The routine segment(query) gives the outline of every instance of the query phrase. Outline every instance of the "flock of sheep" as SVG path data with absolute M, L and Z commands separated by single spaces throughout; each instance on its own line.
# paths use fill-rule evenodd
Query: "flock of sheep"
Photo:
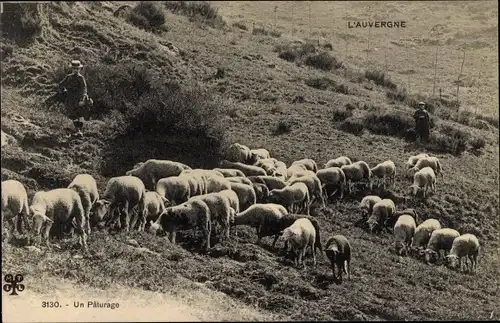
M 236 142 L 229 147 L 219 169 L 195 169 L 175 161 L 151 159 L 136 165 L 124 175 L 111 178 L 107 183 L 104 194 L 100 198 L 95 179 L 89 174 L 78 174 L 68 187 L 36 192 L 29 207 L 27 193 L 22 183 L 12 180 L 2 181 L 2 227 L 5 219 L 11 225 L 7 236 L 12 236 L 17 230 L 22 231 L 22 221 L 30 232 L 30 240 L 43 236 L 45 244 L 49 249 L 49 233 L 53 223 L 66 224 L 71 234 L 75 229 L 83 249 L 87 250 L 87 237 L 93 228 L 109 228 L 169 233 L 171 242 L 175 243 L 177 230 L 200 230 L 203 234 L 203 248 L 210 249 L 210 236 L 217 233 L 219 241 L 237 234 L 236 227 L 242 224 L 256 228 L 258 245 L 263 237 L 274 236 L 273 247 L 281 236 L 287 250 L 291 246 L 296 266 L 305 265 L 306 250 L 310 247 L 314 266 L 316 263 L 316 250 L 324 251 L 331 263 L 334 277 L 341 280 L 344 272 L 350 280 L 351 245 L 344 235 L 335 235 L 329 238 L 323 250 L 318 222 L 310 213 L 310 204 L 315 203 L 325 206 L 328 199 L 339 190 L 341 199 L 352 192 L 353 185 L 362 183 L 371 189 L 376 180 L 384 188 L 395 183 L 396 165 L 390 159 L 370 168 L 365 161 L 352 162 L 345 156 L 330 160 L 320 170 L 313 159 L 304 159 L 293 162 L 290 166 L 274 158 L 264 149 L 251 149 Z M 462 266 L 462 258 L 468 270 L 467 258 L 471 260 L 471 270 L 475 269 L 480 246 L 477 238 L 471 234 L 460 235 L 455 229 L 445 228 L 435 219 L 428 219 L 417 226 L 418 214 L 413 208 L 397 211 L 393 200 L 372 195 L 363 198 L 359 205 L 364 220 L 370 230 L 393 229 L 395 250 L 399 255 L 409 254 L 425 255 L 427 262 L 435 261 L 442 251 L 449 254 L 445 258 L 451 267 Z M 415 196 L 421 192 L 425 198 L 429 187 L 434 193 L 436 187 L 436 176 L 444 174 L 439 160 L 426 154 L 420 154 L 407 159 L 405 172 L 408 177 L 414 177 L 410 192 Z

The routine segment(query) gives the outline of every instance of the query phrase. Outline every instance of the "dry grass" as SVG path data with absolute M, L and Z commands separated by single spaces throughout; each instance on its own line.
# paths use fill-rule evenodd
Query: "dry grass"
M 88 4 L 51 3 L 52 16 L 44 18 L 43 40 L 26 47 L 13 45 L 13 53 L 3 60 L 2 130 L 16 137 L 20 145 L 2 148 L 2 178 L 20 178 L 30 189 L 30 196 L 36 190 L 62 186 L 77 173 L 88 172 L 96 177 L 101 191 L 110 176 L 115 176 L 146 156 L 175 159 L 203 168 L 203 158 L 186 152 L 185 147 L 202 150 L 192 142 L 172 143 L 169 137 L 155 136 L 108 141 L 114 136 L 113 129 L 124 120 L 112 113 L 86 125 L 87 137 L 68 142 L 63 139 L 70 121 L 61 110 L 41 107 L 42 99 L 52 91 L 54 70 L 73 56 L 78 56 L 87 67 L 107 60 L 106 64 L 140 64 L 169 80 L 185 84 L 196 82 L 216 95 L 223 93 L 229 104 L 225 137 L 230 141 L 268 149 L 273 156 L 288 163 L 308 156 L 321 164 L 340 154 L 366 161 L 372 166 L 390 158 L 401 169 L 408 156 L 426 149 L 407 143 L 397 136 L 377 135 L 363 128 L 354 135 L 362 117 L 370 113 L 411 115 L 412 109 L 402 103 L 389 100 L 383 87 L 365 88 L 364 74 L 348 75 L 341 70 L 325 71 L 292 64 L 278 57 L 274 49 L 278 41 L 289 38 L 283 27 L 281 39 L 237 31 L 236 43 L 225 29 L 201 28 L 183 15 L 167 14 L 168 31 L 165 35 L 148 33 L 111 14 L 121 4 L 107 2 L 87 13 Z M 196 249 L 199 238 L 187 232 L 178 235 L 179 245 L 173 246 L 162 238 L 139 233 L 112 235 L 96 232 L 89 239 L 90 253 L 82 259 L 72 258 L 77 251 L 72 241 L 59 241 L 62 249 L 40 254 L 32 253 L 16 245 L 2 245 L 3 272 L 23 272 L 34 288 L 42 288 L 46 277 L 61 278 L 93 288 L 113 290 L 114 286 L 157 292 L 191 290 L 190 283 L 176 282 L 175 277 L 197 282 L 261 310 L 283 320 L 382 319 L 415 320 L 485 320 L 500 307 L 498 293 L 498 198 L 498 128 L 472 127 L 437 118 L 440 131 L 448 126 L 485 140 L 483 154 L 479 157 L 466 151 L 459 157 L 444 153 L 437 155 L 442 161 L 445 176 L 438 179 L 437 192 L 428 199 L 399 203 L 396 208 L 415 207 L 424 218 L 438 218 L 444 226 L 477 233 L 483 246 L 476 275 L 458 273 L 443 266 L 429 266 L 415 259 L 398 257 L 393 253 L 392 235 L 370 235 L 357 225 L 359 194 L 343 201 L 330 203 L 325 209 L 314 208 L 312 212 L 321 225 L 323 244 L 333 233 L 347 235 L 353 246 L 353 279 L 340 285 L 332 284 L 329 262 L 320 257 L 318 266 L 297 271 L 279 250 L 254 245 L 255 231 L 247 228 L 239 228 L 239 236 L 214 247 L 209 254 L 200 254 Z M 345 62 L 338 29 L 330 34 L 332 18 L 340 24 L 344 6 L 350 6 L 348 14 L 362 18 L 366 4 L 321 3 L 310 4 L 316 16 L 314 32 L 323 32 L 335 45 L 331 55 Z M 268 27 L 275 17 L 270 4 L 247 2 L 214 3 L 221 7 L 218 13 L 229 20 L 260 21 Z M 492 45 L 477 50 L 487 61 L 470 67 L 482 71 L 481 94 L 479 105 L 486 106 L 493 103 L 497 76 L 485 67 L 495 54 Z M 410 31 L 444 17 L 450 9 L 440 4 L 432 4 L 432 15 L 420 4 L 404 4 L 410 15 L 421 18 L 412 20 Z M 308 86 L 303 81 L 324 77 L 357 90 L 355 95 L 345 95 Z M 422 60 L 412 82 L 411 93 L 418 89 L 429 91 L 424 75 L 430 75 L 431 64 L 424 64 L 424 55 L 416 47 L 414 58 Z M 399 58 L 404 56 L 400 47 L 394 46 L 389 61 L 393 63 L 389 76 L 394 83 L 405 86 L 406 76 L 395 73 L 408 69 Z M 476 13 L 469 13 L 474 6 L 456 6 L 457 20 L 447 20 L 451 26 L 458 26 L 469 16 L 481 13 L 489 17 L 488 3 L 481 3 Z M 367 44 L 353 42 L 347 63 L 364 67 L 361 50 Z M 399 171 L 394 192 L 405 196 L 410 182 Z M 457 68 L 455 62 L 442 62 L 441 75 L 453 75 Z M 130 238 L 159 255 L 147 253 L 124 244 Z M 280 3 L 279 21 L 291 22 L 283 10 L 292 3 Z M 308 26 L 298 19 L 294 22 L 300 36 L 308 32 Z M 381 63 L 380 51 L 371 53 L 374 68 L 379 69 Z M 34 125 L 15 123 L 12 113 L 24 116 Z M 400 10 L 390 3 L 377 3 L 382 10 Z M 185 54 L 178 54 L 166 47 L 169 41 Z M 382 36 L 373 33 L 372 45 L 376 47 Z M 147 141 L 160 140 L 165 140 L 153 148 L 148 147 Z M 225 71 L 223 79 L 212 78 L 220 68 Z M 171 154 L 165 147 L 182 147 Z M 210 317 L 214 320 L 225 318 L 217 313 Z M 465 102 L 473 102 L 472 96 L 464 95 Z M 439 84 L 453 81 L 451 76 Z M 279 137 L 272 135 L 281 128 Z M 248 319 L 261 319 L 249 314 Z

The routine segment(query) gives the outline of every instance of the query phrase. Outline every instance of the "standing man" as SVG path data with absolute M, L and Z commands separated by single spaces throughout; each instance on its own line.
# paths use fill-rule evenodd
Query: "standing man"
M 85 79 L 80 72 L 83 66 L 79 60 L 72 60 L 70 66 L 72 70 L 72 73 L 67 75 L 60 83 L 59 86 L 60 90 L 66 91 L 66 98 L 65 102 L 67 110 L 68 116 L 73 120 L 73 124 L 75 128 L 74 136 L 83 136 L 82 129 L 84 120 L 83 116 L 86 103 L 90 100 L 87 95 L 87 87 Z
M 427 142 L 429 138 L 430 128 L 430 118 L 429 114 L 425 109 L 425 102 L 418 102 L 418 108 L 415 112 L 413 116 L 415 120 L 415 130 L 418 140 L 423 142 Z

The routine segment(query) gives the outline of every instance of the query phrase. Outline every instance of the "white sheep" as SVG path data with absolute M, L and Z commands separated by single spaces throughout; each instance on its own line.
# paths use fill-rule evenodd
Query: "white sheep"
M 225 160 L 220 161 L 220 166 L 224 168 L 230 168 L 237 169 L 241 171 L 246 175 L 244 176 L 254 176 L 263 175 L 263 176 L 267 175 L 266 171 L 260 167 L 252 165 L 248 165 L 240 162 L 232 162 Z
M 321 202 L 323 207 L 327 206 L 326 205 L 323 191 L 323 187 L 319 179 L 316 174 L 312 174 L 293 179 L 289 181 L 288 185 L 292 185 L 298 182 L 301 182 L 307 185 L 309 191 L 309 195 L 311 199 L 311 203 L 315 201 Z
M 165 211 L 166 207 L 170 207 L 170 201 L 163 196 L 156 192 L 152 191 L 145 192 L 145 202 L 146 218 L 146 222 L 143 224 L 145 227 L 146 223 L 150 223 L 150 221 L 155 222 L 159 216 L 161 214 Z M 144 231 L 145 228 L 140 228 L 140 231 Z
M 316 176 L 320 179 L 321 183 L 327 187 L 338 187 L 340 190 L 340 198 L 343 198 L 344 191 L 347 185 L 346 181 L 346 177 L 343 171 L 338 167 L 330 167 L 328 168 L 321 169 L 317 171 Z M 337 191 L 334 191 L 330 196 L 334 194 Z M 325 196 L 325 199 L 328 199 L 328 196 Z M 326 194 L 326 188 L 325 191 Z
M 428 243 L 431 236 L 432 232 L 436 230 L 441 229 L 441 225 L 439 221 L 435 219 L 428 219 L 423 222 L 416 228 L 415 233 L 412 240 L 411 249 L 412 251 L 417 252 L 420 248 L 424 248 Z
M 42 191 L 35 193 L 30 208 L 34 223 L 33 228 L 34 237 L 38 237 L 41 232 L 42 226 L 46 226 L 42 235 L 45 241 L 45 245 L 50 249 L 49 240 L 49 234 L 53 223 L 71 223 L 73 219 L 75 220 L 77 233 L 80 239 L 80 243 L 83 249 L 87 251 L 87 236 L 85 232 L 86 222 L 85 214 L 79 194 L 74 190 L 66 188 L 61 188 L 48 191 Z
M 277 189 L 281 189 L 288 185 L 287 184 L 287 183 L 279 178 L 271 176 L 249 176 L 248 178 L 251 182 L 266 185 L 269 190 Z
M 308 171 L 307 167 L 303 164 L 300 163 L 296 164 L 298 163 L 292 165 L 286 169 L 286 180 L 288 180 L 294 176 L 294 175 L 306 172 L 307 171 Z
M 239 214 L 240 210 L 239 204 L 240 204 L 238 195 L 237 194 L 234 190 L 230 189 L 226 189 L 219 192 L 218 193 L 223 196 L 224 196 L 229 200 L 230 206 L 234 209 L 237 214 L 238 212 Z M 231 219 L 234 220 L 234 219 L 235 218 Z
M 416 229 L 416 224 L 414 218 L 410 215 L 400 215 L 396 223 L 393 230 L 395 239 L 395 250 L 398 255 L 408 254 L 408 250 L 409 248 Z
M 171 243 L 175 244 L 176 240 L 176 232 L 179 230 L 200 229 L 203 233 L 205 250 L 210 249 L 210 240 L 211 228 L 210 209 L 206 203 L 199 199 L 190 199 L 190 200 L 179 205 L 167 208 L 158 218 L 155 223 L 150 222 L 150 232 L 156 234 L 160 229 L 170 234 Z
M 389 199 L 382 199 L 381 201 L 376 203 L 373 207 L 372 213 L 370 217 L 368 218 L 367 223 L 369 227 L 370 231 L 374 231 L 376 227 L 380 228 L 385 227 L 387 219 L 391 217 L 395 212 L 395 205 L 393 201 Z
M 283 232 L 282 237 L 285 242 L 289 243 L 294 254 L 294 262 L 297 267 L 301 264 L 305 267 L 305 262 L 304 260 L 307 248 L 310 247 L 312 251 L 313 265 L 316 266 L 316 252 L 315 247 L 316 235 L 316 231 L 313 225 L 310 220 L 305 218 L 301 218 L 296 220 L 290 227 L 286 228 Z
M 423 197 L 425 198 L 427 194 L 428 188 L 430 187 L 432 192 L 435 192 L 436 188 L 436 177 L 434 172 L 432 168 L 428 167 L 424 167 L 424 168 L 418 171 L 414 175 L 414 181 L 410 188 L 413 195 L 416 197 L 419 191 L 423 191 Z
M 448 265 L 452 268 L 456 268 L 457 262 L 459 266 L 459 270 L 462 270 L 462 258 L 466 258 L 464 262 L 467 271 L 469 269 L 469 265 L 467 261 L 467 257 L 471 262 L 470 271 L 472 272 L 476 269 L 477 263 L 477 258 L 479 254 L 480 250 L 480 244 L 478 239 L 475 235 L 471 234 L 464 234 L 454 239 L 450 253 L 445 257 L 448 261 Z
M 325 248 L 325 253 L 330 262 L 333 273 L 333 276 L 335 279 L 342 280 L 342 272 L 346 273 L 349 281 L 350 279 L 351 245 L 345 236 L 341 235 L 335 235 L 326 242 Z M 338 270 L 338 275 L 335 275 L 335 266 Z
M 262 159 L 267 159 L 271 158 L 268 150 L 262 148 L 260 149 L 250 149 L 250 152 L 253 158 L 257 160 Z
M 236 169 L 222 168 L 214 168 L 214 171 L 216 171 L 222 174 L 225 178 L 232 177 L 245 177 L 245 174 L 241 171 Z
M 292 165 L 301 164 L 305 166 L 307 170 L 313 171 L 315 174 L 318 170 L 318 168 L 316 163 L 313 159 L 307 158 L 303 158 L 305 159 L 298 160 L 293 162 Z
M 112 224 L 116 219 L 118 223 L 118 227 L 121 227 L 121 223 L 120 214 L 116 216 L 115 210 L 123 211 L 125 218 L 125 230 L 128 232 L 132 226 L 133 228 L 138 218 L 141 222 L 146 222 L 145 215 L 146 213 L 144 199 L 146 191 L 144 184 L 137 176 L 124 176 L 114 177 L 109 180 L 106 186 L 105 192 L 102 198 L 95 203 L 95 224 L 105 220 L 108 224 Z M 138 210 L 131 222 L 130 213 L 135 206 Z M 139 226 L 143 228 L 144 224 Z
M 79 195 L 81 199 L 82 205 L 84 209 L 86 220 L 86 233 L 89 235 L 91 232 L 91 225 L 90 216 L 91 210 L 94 205 L 99 198 L 99 192 L 98 194 L 97 184 L 95 180 L 91 175 L 87 174 L 78 174 L 69 185 L 68 188 L 76 191 Z
M 276 160 L 278 161 L 275 161 L 275 166 L 276 170 L 274 174 L 274 176 L 283 180 L 284 181 L 286 180 L 287 172 L 287 166 L 284 162 L 280 161 Z
M 419 159 L 429 157 L 429 155 L 425 153 L 421 153 L 413 156 L 410 156 L 405 164 L 407 169 L 413 168 L 418 161 Z
M 176 205 L 181 204 L 187 201 L 191 196 L 191 186 L 188 180 L 188 176 L 172 176 L 174 177 L 163 178 L 158 181 L 156 185 L 156 192 L 161 196 L 167 199 L 172 205 Z
M 138 168 L 127 171 L 126 175 L 136 176 L 142 180 L 146 188 L 150 190 L 154 190 L 157 181 L 162 178 L 166 178 L 172 176 L 178 176 L 181 172 L 189 167 L 181 163 L 173 161 L 167 160 L 150 159 L 145 162 Z
M 250 185 L 254 184 L 253 183 L 248 177 L 225 177 L 229 182 L 236 183 L 240 183 Z
M 6 242 L 13 236 L 15 232 L 22 229 L 20 225 L 21 219 L 28 229 L 28 216 L 30 212 L 29 210 L 28 197 L 25 187 L 21 182 L 14 180 L 7 180 L 1 182 L 2 210 L 2 229 L 4 226 L 4 218 L 10 225 L 10 235 L 7 231 L 6 238 Z M 13 221 L 17 218 L 17 224 Z
M 290 213 L 298 213 L 306 208 L 306 214 L 310 216 L 310 201 L 309 190 L 306 184 L 298 182 L 291 185 L 287 186 L 282 189 L 275 189 L 270 191 L 268 199 L 270 203 L 276 203 L 285 206 Z
M 338 167 L 339 168 L 345 165 L 347 165 L 352 164 L 352 163 L 351 159 L 345 156 L 341 156 L 339 157 L 334 159 L 330 159 L 327 163 L 324 164 L 324 168 Z
M 359 205 L 359 207 L 361 211 L 363 219 L 365 219 L 372 214 L 373 207 L 374 205 L 383 200 L 378 196 L 373 195 L 369 195 L 364 197 L 361 201 Z
M 443 173 L 441 164 L 438 158 L 436 157 L 424 157 L 419 159 L 413 167 L 408 169 L 407 172 L 407 177 L 411 178 L 412 175 L 426 167 L 428 167 L 432 168 L 435 174 L 443 176 Z
M 231 189 L 231 182 L 226 179 L 226 178 L 222 177 L 212 176 L 213 177 L 208 177 L 206 180 L 206 194 L 218 192 L 227 189 Z
M 237 162 L 247 164 L 253 164 L 256 160 L 254 156 L 252 154 L 249 147 L 248 146 L 237 143 L 232 143 L 227 149 L 225 153 L 225 159 L 228 161 L 233 162 Z
M 223 173 L 215 169 L 187 169 L 183 171 L 178 175 L 181 176 L 187 174 L 199 173 L 200 174 L 206 178 L 213 176 L 224 177 L 225 177 Z
M 295 170 L 297 171 L 293 171 L 292 175 L 286 180 L 286 183 L 289 183 L 293 181 L 298 178 L 305 176 L 311 175 L 312 176 L 316 176 L 316 173 L 310 170 Z M 303 165 L 299 164 L 299 165 L 303 167 Z M 293 169 L 293 165 L 292 167 L 289 169 Z
M 390 184 L 394 185 L 395 183 L 396 170 L 396 166 L 393 161 L 389 160 L 383 162 L 376 165 L 375 167 L 371 168 L 372 175 L 377 178 L 382 179 L 383 187 L 385 189 L 387 183 L 386 181 L 388 177 Z
M 427 263 L 429 263 L 433 260 L 437 260 L 436 257 L 440 255 L 442 249 L 446 254 L 452 247 L 454 239 L 460 236 L 459 231 L 449 228 L 442 228 L 433 231 L 430 238 L 426 248 L 424 252 Z
M 234 191 L 238 195 L 239 203 L 239 207 L 240 211 L 246 210 L 246 209 L 252 205 L 256 204 L 257 200 L 256 194 L 254 189 L 253 186 L 239 183 L 230 183 L 230 189 Z
M 210 220 L 212 225 L 217 223 L 221 226 L 222 230 L 222 236 L 228 239 L 229 237 L 229 230 L 230 224 L 234 216 L 234 208 L 232 212 L 231 204 L 228 198 L 224 194 L 220 194 L 216 192 L 193 197 L 189 200 L 197 199 L 201 200 L 206 203 L 209 208 L 210 212 Z
M 367 163 L 363 161 L 358 161 L 351 164 L 341 166 L 341 170 L 344 172 L 346 179 L 348 183 L 348 193 L 351 194 L 351 185 L 356 182 L 363 181 L 361 180 L 366 180 L 371 191 L 372 187 L 372 183 L 371 179 L 372 177 L 372 173 Z
M 271 158 L 267 159 L 260 159 L 253 165 L 259 167 L 260 167 L 265 170 L 265 171 L 267 175 L 271 175 L 275 174 L 276 170 L 277 170 L 276 167 L 274 159 L 269 159 Z
M 270 203 L 263 204 L 259 203 L 253 205 L 244 211 L 237 214 L 234 218 L 233 226 L 243 225 L 247 225 L 256 228 L 258 238 L 257 239 L 256 244 L 260 244 L 261 238 L 263 237 L 262 233 L 266 232 L 266 228 L 273 226 L 275 227 L 280 225 L 280 218 L 284 215 L 288 214 L 288 211 L 282 205 Z

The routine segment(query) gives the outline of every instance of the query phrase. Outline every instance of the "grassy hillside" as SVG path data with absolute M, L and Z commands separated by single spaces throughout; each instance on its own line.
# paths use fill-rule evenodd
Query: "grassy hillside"
M 2 147 L 2 180 L 14 178 L 24 182 L 31 196 L 38 190 L 67 186 L 75 174 L 87 172 L 96 177 L 101 194 L 108 178 L 120 175 L 136 163 L 149 158 L 175 159 L 196 167 L 213 167 L 227 143 L 235 142 L 268 149 L 272 155 L 288 164 L 300 158 L 313 158 L 320 165 L 340 154 L 368 162 L 370 166 L 391 158 L 400 170 L 409 156 L 425 150 L 441 159 L 445 175 L 438 179 L 437 192 L 426 199 L 397 203 L 397 208 L 415 207 L 423 219 L 436 218 L 445 226 L 476 234 L 482 245 L 477 274 L 466 274 L 394 254 L 391 234 L 372 235 L 357 225 L 360 215 L 357 207 L 363 193 L 311 210 L 321 225 L 323 244 L 332 234 L 344 234 L 353 245 L 352 280 L 338 285 L 332 282 L 329 261 L 320 256 L 318 266 L 299 270 L 264 238 L 264 246 L 255 246 L 255 230 L 238 228 L 239 235 L 217 245 L 207 255 L 197 252 L 199 238 L 188 232 L 178 234 L 178 244 L 173 246 L 164 238 L 143 233 L 117 234 L 93 233 L 89 239 L 90 254 L 78 259 L 74 241 L 59 241 L 60 249 L 38 253 L 22 248 L 22 239 L 2 247 L 2 273 L 22 272 L 34 287 L 47 277 L 60 278 L 91 288 L 112 289 L 115 285 L 155 292 L 190 291 L 195 282 L 225 294 L 276 319 L 305 320 L 450 320 L 498 319 L 499 298 L 498 143 L 498 88 L 497 63 L 498 42 L 491 13 L 498 14 L 496 2 L 458 5 L 436 3 L 430 7 L 420 3 L 377 3 L 372 15 L 397 14 L 397 19 L 410 19 L 408 34 L 424 37 L 419 28 L 446 20 L 449 43 L 443 43 L 442 52 L 453 52 L 460 39 L 479 39 L 483 45 L 473 53 L 485 60 L 470 59 L 466 75 L 482 74 L 472 91 L 464 91 L 459 109 L 449 99 L 432 101 L 434 126 L 430 143 L 423 148 L 405 140 L 411 121 L 416 89 L 420 87 L 422 94 L 430 94 L 428 76 L 434 73 L 426 46 L 417 46 L 410 94 L 406 91 L 405 63 L 397 59 L 405 54 L 397 44 L 391 48 L 389 75 L 376 74 L 382 63 L 380 51 L 372 52 L 370 65 L 363 60 L 365 43 L 352 41 L 347 60 L 343 54 L 341 16 L 366 19 L 366 3 L 312 2 L 315 36 L 321 35 L 319 46 L 305 41 L 308 32 L 306 2 L 293 2 L 295 14 L 303 10 L 294 36 L 286 24 L 285 7 L 293 3 L 279 2 L 278 33 L 273 33 L 274 14 L 272 4 L 261 2 L 220 2 L 194 10 L 192 6 L 158 3 L 166 21 L 142 11 L 117 10 L 124 3 L 59 3 L 44 4 L 44 8 L 27 13 L 33 26 L 24 28 L 24 42 L 9 34 L 2 35 L 2 131 L 13 137 L 13 144 Z M 71 123 L 61 105 L 44 103 L 66 71 L 64 67 L 74 57 L 82 60 L 90 94 L 97 106 L 81 140 L 65 138 Z M 441 62 L 440 84 L 452 93 L 457 67 L 451 56 Z M 399 170 L 394 193 L 407 197 L 410 183 Z M 478 103 L 482 117 L 466 113 Z M 374 48 L 385 37 L 372 32 Z M 143 249 L 129 246 L 133 238 Z M 260 319 L 256 314 L 241 319 Z

